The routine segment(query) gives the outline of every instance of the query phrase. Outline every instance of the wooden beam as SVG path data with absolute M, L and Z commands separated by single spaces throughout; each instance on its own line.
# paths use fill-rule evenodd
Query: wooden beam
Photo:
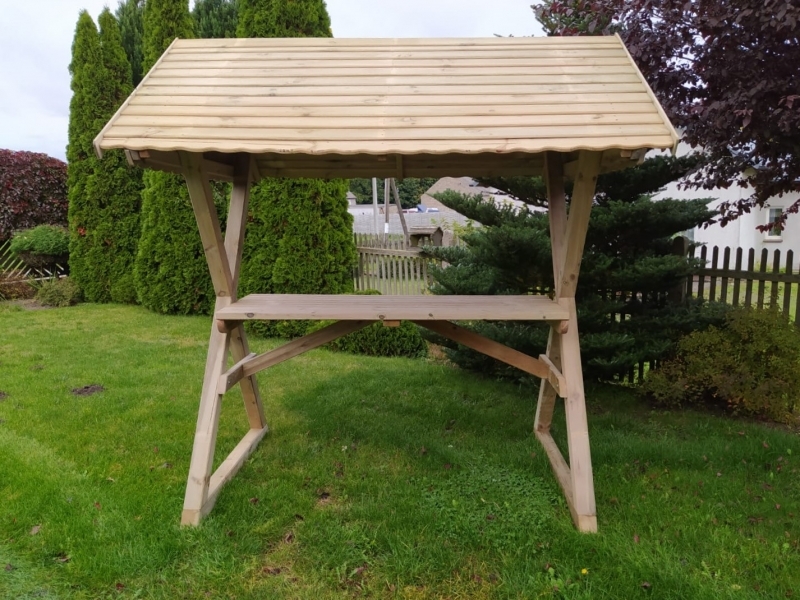
M 202 158 L 199 154 L 180 152 L 180 158 L 201 237 L 212 281 L 217 297 L 231 298 L 234 289 L 232 275 L 220 229 L 217 213 L 207 175 L 204 170 Z
M 543 380 L 540 385 L 539 394 L 534 424 L 534 431 L 538 433 L 543 432 L 545 433 L 550 431 L 555 405 L 556 396 L 560 395 L 551 384 L 549 380 Z M 546 356 L 552 365 L 560 371 L 561 367 L 561 335 L 555 328 L 551 326 L 548 342 Z M 567 391 L 566 379 L 564 378 L 565 385 L 562 388 L 563 393 Z
M 567 397 L 567 388 L 566 381 L 560 370 L 560 367 L 557 367 L 546 354 L 541 354 L 539 359 L 548 368 L 548 375 L 542 380 L 549 383 L 559 396 L 563 397 Z
M 206 502 L 201 509 L 201 518 L 210 512 L 214 505 L 224 484 L 230 481 L 237 473 L 268 431 L 266 427 L 262 429 L 251 429 L 243 438 L 220 465 L 210 478 L 209 490 Z
M 557 283 L 561 277 L 561 269 L 563 268 L 565 251 L 564 243 L 566 235 L 567 217 L 564 184 L 563 156 L 559 153 L 548 151 L 545 155 L 545 179 L 548 197 L 548 209 L 554 278 Z
M 440 335 L 537 377 L 547 379 L 551 377 L 551 371 L 547 364 L 540 360 L 513 349 L 448 321 L 432 321 L 414 320 L 416 324 L 431 330 Z M 552 373 L 552 378 L 558 386 L 560 382 L 560 377 Z
M 552 466 L 554 473 L 568 503 L 571 512 L 573 512 L 573 504 L 572 499 L 573 495 L 572 488 L 572 482 L 570 474 L 570 468 L 557 445 L 549 432 L 540 431 L 535 432 L 537 438 L 540 442 L 548 457 Z
M 588 428 L 578 330 L 577 315 L 574 298 L 567 298 L 567 304 L 571 314 L 569 329 L 562 337 L 562 370 L 568 384 L 568 392 L 565 402 L 568 449 L 573 493 L 574 514 L 576 524 L 581 531 L 597 532 L 596 508 Z
M 253 375 L 265 369 L 278 364 L 344 336 L 359 330 L 375 322 L 371 320 L 359 320 L 355 321 L 339 321 L 305 336 L 294 340 L 278 348 L 245 361 L 242 365 L 244 377 Z
M 581 151 L 578 160 L 578 171 L 575 179 L 566 229 L 566 234 L 563 265 L 559 271 L 561 276 L 556 282 L 556 294 L 558 298 L 574 297 L 585 243 L 589 220 L 602 153 L 598 152 Z
M 180 174 L 185 173 L 178 151 L 172 152 L 152 150 L 145 151 L 125 151 L 130 165 Z M 229 182 L 233 180 L 234 166 L 204 158 L 203 163 L 203 170 L 210 179 Z
M 188 478 L 181 521 L 182 525 L 197 525 L 202 517 L 201 510 L 207 501 L 209 480 L 211 475 L 221 407 L 221 397 L 217 390 L 218 379 L 224 368 L 227 358 L 229 335 L 221 333 L 212 326 L 208 352 L 204 380 Z
M 220 395 L 225 394 L 244 378 L 244 364 L 258 355 L 254 353 L 250 353 L 236 363 L 224 373 L 221 375 L 218 383 L 217 390 Z

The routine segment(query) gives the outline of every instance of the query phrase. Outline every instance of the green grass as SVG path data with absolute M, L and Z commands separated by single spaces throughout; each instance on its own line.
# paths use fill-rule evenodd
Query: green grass
M 600 533 L 586 536 L 576 532 L 545 457 L 531 433 L 536 389 L 486 380 L 435 362 L 366 358 L 317 350 L 259 375 L 271 430 L 200 528 L 179 528 L 209 326 L 208 318 L 162 317 L 135 307 L 81 305 L 71 308 L 31 312 L 0 304 L 0 416 L 0 598 L 495 598 L 778 598 L 800 593 L 800 442 L 794 433 L 760 424 L 695 413 L 652 411 L 623 388 L 590 387 L 588 396 Z M 238 391 L 225 397 L 217 461 L 238 442 L 247 427 Z M 74 396 L 70 390 L 94 383 L 106 390 L 91 396 Z M 553 425 L 563 448 L 563 418 Z M 276 342 L 254 341 L 259 352 Z

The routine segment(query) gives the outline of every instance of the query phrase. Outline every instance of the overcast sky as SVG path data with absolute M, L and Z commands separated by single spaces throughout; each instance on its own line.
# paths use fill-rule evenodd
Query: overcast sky
M 64 160 L 67 140 L 68 108 L 71 94 L 68 68 L 72 38 L 80 9 L 87 9 L 95 20 L 105 5 L 116 8 L 119 0 L 0 0 L 0 14 L 4 15 L 0 43 L 0 148 L 43 152 Z M 530 8 L 531 0 L 327 0 L 334 33 L 338 37 L 490 37 L 495 34 L 521 36 L 541 33 Z

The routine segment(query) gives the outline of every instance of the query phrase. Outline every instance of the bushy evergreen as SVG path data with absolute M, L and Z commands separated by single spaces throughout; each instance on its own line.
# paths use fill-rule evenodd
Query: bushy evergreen
M 703 200 L 684 201 L 672 200 L 651 201 L 648 195 L 678 176 L 687 166 L 673 160 L 655 159 L 628 173 L 600 176 L 595 206 L 592 211 L 577 293 L 578 312 L 584 370 L 588 376 L 607 379 L 627 372 L 641 361 L 660 360 L 671 352 L 681 335 L 720 320 L 722 309 L 689 303 L 671 303 L 668 293 L 698 267 L 695 261 L 673 253 L 673 236 L 708 221 L 712 216 Z M 444 204 L 483 224 L 483 228 L 462 236 L 467 246 L 431 250 L 451 265 L 434 271 L 436 294 L 510 294 L 547 293 L 553 287 L 548 218 L 547 213 L 501 208 L 484 199 L 448 193 L 437 196 Z M 536 357 L 545 351 L 548 327 L 526 322 L 489 322 L 474 325 L 485 335 Z M 518 375 L 490 359 L 455 346 L 449 354 L 460 365 L 488 372 Z M 529 190 L 542 189 L 542 183 L 518 181 Z
M 73 198 L 75 204 L 71 213 L 73 236 L 71 247 L 73 254 L 70 262 L 72 278 L 81 288 L 87 301 L 133 303 L 136 299 L 133 278 L 133 266 L 139 234 L 139 216 L 142 173 L 128 166 L 122 150 L 112 150 L 105 153 L 102 160 L 92 159 L 93 171 L 88 175 L 81 199 Z M 116 20 L 107 8 L 99 16 L 100 32 L 99 37 L 101 62 L 100 67 L 90 73 L 97 95 L 92 99 L 96 103 L 97 117 L 89 133 L 93 136 L 97 134 L 132 91 L 131 73 Z
M 178 175 L 157 171 L 146 171 L 144 175 L 144 190 L 142 194 L 141 233 L 134 271 L 136 291 L 139 301 L 148 308 L 157 312 L 184 314 L 211 312 L 215 298 L 202 245 L 184 178 Z M 145 69 L 150 69 L 175 38 L 193 38 L 192 24 L 187 0 L 148 0 L 145 6 L 144 51 Z M 215 198 L 220 217 L 224 221 L 224 200 L 219 193 Z
M 86 232 L 95 229 L 100 217 L 93 212 L 87 193 L 87 186 L 96 168 L 98 162 L 92 147 L 93 138 L 97 132 L 96 128 L 103 115 L 102 108 L 96 99 L 101 96 L 103 73 L 103 61 L 98 31 L 90 15 L 85 10 L 80 12 L 72 48 L 72 59 L 70 65 L 72 97 L 70 103 L 67 156 L 68 168 L 67 186 L 69 203 L 68 216 L 70 235 L 70 270 L 75 273 L 89 273 L 86 264 L 89 245 L 85 243 Z
M 134 87 L 138 86 L 143 76 L 143 49 L 144 21 L 143 17 L 144 7 L 144 0 L 120 0 L 115 14 L 118 21 L 124 49 L 131 67 L 132 81 Z
M 188 39 L 194 37 L 194 27 L 189 8 L 189 0 L 147 0 L 144 5 L 143 18 L 143 74 L 147 73 L 157 61 L 175 38 Z
M 343 180 L 309 180 L 267 179 L 252 187 L 250 217 L 245 244 L 240 288 L 242 293 L 344 293 L 353 291 L 352 270 L 356 257 L 352 229 L 352 217 L 347 211 L 347 182 Z M 331 35 L 330 22 L 324 2 L 320 0 L 296 0 L 292 2 L 257 0 L 241 0 L 239 4 L 239 22 L 237 33 L 239 37 L 327 37 Z M 252 328 L 260 334 L 290 337 L 303 334 L 308 327 L 307 323 L 287 321 L 278 323 L 256 323 Z
M 237 37 L 332 37 L 331 23 L 324 0 L 243 0 L 239 0 L 239 24 L 237 30 Z
M 198 38 L 235 38 L 236 34 L 238 17 L 236 0 L 196 0 L 192 13 L 195 25 L 195 30 Z
M 288 180 L 268 179 L 255 186 L 251 196 L 248 228 L 245 243 L 241 282 L 242 293 L 293 293 L 302 294 L 325 293 L 335 294 L 353 292 L 352 267 L 356 259 L 352 231 L 352 216 L 347 212 L 346 193 L 346 182 L 341 180 L 332 182 L 309 179 Z M 308 328 L 308 323 L 293 321 L 267 323 L 263 322 L 251 324 L 254 331 L 262 335 L 279 335 L 285 337 L 301 336 Z

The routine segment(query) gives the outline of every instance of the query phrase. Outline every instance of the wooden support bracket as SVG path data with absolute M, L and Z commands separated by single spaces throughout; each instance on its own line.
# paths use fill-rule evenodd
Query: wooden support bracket
M 250 353 L 231 367 L 230 369 L 221 375 L 219 381 L 217 389 L 217 393 L 221 395 L 226 393 L 231 389 L 245 377 L 244 370 L 244 364 L 251 360 L 258 355 L 254 353 Z

